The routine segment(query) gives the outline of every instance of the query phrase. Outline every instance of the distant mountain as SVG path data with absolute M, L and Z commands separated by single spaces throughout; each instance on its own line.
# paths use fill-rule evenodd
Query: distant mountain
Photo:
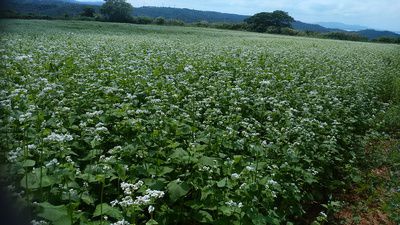
M 310 31 L 322 33 L 335 32 L 341 32 L 358 34 L 359 35 L 367 38 L 370 40 L 375 39 L 381 37 L 396 37 L 394 38 L 400 37 L 400 34 L 394 33 L 396 32 L 384 31 L 379 31 L 371 29 L 367 29 L 356 31 L 349 31 L 351 32 L 342 29 L 338 29 L 328 28 L 320 25 L 304 23 L 299 21 L 296 21 L 292 23 L 292 27 L 297 30 L 304 31 Z
M 61 17 L 67 14 L 71 16 L 79 15 L 83 10 L 84 8 L 89 6 L 95 8 L 96 11 L 99 11 L 100 6 L 95 4 L 95 2 L 90 2 L 86 3 L 73 0 L 8 0 L 2 2 L 2 7 L 0 11 L 14 11 L 20 14 L 32 14 L 44 16 L 57 17 Z
M 358 25 L 351 25 L 342 23 L 334 22 L 319 22 L 315 24 L 317 24 L 327 28 L 335 29 L 339 29 L 347 31 L 358 31 L 368 29 L 367 27 Z
M 60 1 L 70 3 L 78 4 L 91 5 L 95 5 L 100 6 L 105 2 L 103 1 L 89 1 L 67 0 L 52 0 L 55 1 Z M 40 0 L 38 1 L 42 1 L 44 0 Z M 37 1 L 39 0 L 35 0 Z
M 341 32 L 344 30 L 336 29 L 332 29 L 321 26 L 316 24 L 312 24 L 306 23 L 300 21 L 296 21 L 292 23 L 292 27 L 297 30 L 304 31 L 308 31 L 324 33 L 331 32 Z
M 188 23 L 203 21 L 214 22 L 228 22 L 233 23 L 244 22 L 242 21 L 250 16 L 239 15 L 235 14 L 223 13 L 211 11 L 203 11 L 184 8 L 159 7 L 141 7 L 139 8 L 135 8 L 133 14 L 135 16 L 145 16 L 154 18 L 158 17 L 162 17 L 168 19 L 176 19 L 181 20 Z
M 368 29 L 355 32 L 362 36 L 368 37 L 370 39 L 375 39 L 381 37 L 389 37 L 400 38 L 400 34 L 394 33 L 396 32 L 384 31 L 379 31 L 371 29 Z

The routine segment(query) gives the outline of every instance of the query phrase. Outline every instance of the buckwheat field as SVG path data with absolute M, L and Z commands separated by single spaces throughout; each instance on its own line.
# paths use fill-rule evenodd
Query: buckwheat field
M 388 75 L 400 76 L 400 47 L 395 45 L 350 42 L 187 27 L 148 26 L 91 22 L 2 20 L 1 24 L 0 49 L 0 120 L 3 178 L 9 182 L 9 190 L 21 204 L 29 206 L 32 211 L 32 224 L 94 224 L 109 225 L 148 224 L 295 224 L 308 223 L 307 218 L 313 217 L 318 225 L 327 220 L 334 201 L 331 195 L 350 182 L 359 180 L 357 168 L 363 154 L 366 138 L 382 135 L 377 129 L 382 123 L 379 117 L 389 105 L 381 96 Z

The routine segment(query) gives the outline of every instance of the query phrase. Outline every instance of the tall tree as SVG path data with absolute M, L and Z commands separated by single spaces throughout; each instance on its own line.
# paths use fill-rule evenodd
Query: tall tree
M 91 7 L 87 7 L 83 8 L 83 10 L 81 14 L 81 16 L 88 17 L 94 17 L 95 15 L 95 9 Z
M 102 6 L 100 10 L 100 11 L 109 21 L 118 22 L 123 22 L 127 21 L 131 19 L 131 14 L 133 10 L 133 9 L 132 5 L 126 2 L 126 0 L 105 0 L 105 2 Z
M 282 28 L 287 27 L 291 28 L 291 23 L 295 21 L 294 20 L 290 15 L 289 17 L 288 13 L 280 10 L 275 10 L 277 11 L 271 12 L 273 13 L 265 12 L 258 13 L 248 18 L 244 21 L 249 25 L 250 30 L 258 32 L 266 32 L 270 26 L 278 29 L 279 30 Z

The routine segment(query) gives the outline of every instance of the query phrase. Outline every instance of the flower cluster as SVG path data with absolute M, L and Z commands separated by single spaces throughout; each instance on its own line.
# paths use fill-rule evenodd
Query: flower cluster
M 232 200 L 229 201 L 224 203 L 227 205 L 231 207 L 233 207 L 242 208 L 243 206 L 244 205 L 240 202 L 235 202 Z
M 50 135 L 43 139 L 46 142 L 59 142 L 61 143 L 66 142 L 74 140 L 73 139 L 72 135 L 68 134 L 59 134 L 52 132 Z

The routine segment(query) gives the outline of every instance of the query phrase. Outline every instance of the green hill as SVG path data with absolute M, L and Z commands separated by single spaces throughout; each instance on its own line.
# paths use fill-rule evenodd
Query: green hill
M 92 7 L 99 13 L 100 6 L 102 2 L 79 2 L 75 0 L 10 0 L 2 3 L 1 10 L 3 17 L 8 17 L 6 13 L 15 12 L 24 15 L 30 14 L 54 17 L 77 16 L 82 12 L 84 8 L 89 6 Z M 203 11 L 184 8 L 158 7 L 153 7 L 147 6 L 143 7 L 135 8 L 132 15 L 134 16 L 155 18 L 158 17 L 162 17 L 166 19 L 175 19 L 190 23 L 204 21 L 211 23 L 221 22 L 228 23 L 240 23 L 250 16 L 210 11 Z M 299 21 L 295 21 L 292 25 L 294 29 L 301 31 L 308 31 L 321 33 L 338 32 L 342 32 L 347 33 L 347 31 L 338 29 L 327 28 L 320 25 L 306 23 Z M 400 37 L 400 35 L 396 33 L 388 31 L 378 31 L 369 29 L 355 32 L 355 34 L 365 37 L 371 40 L 381 37 Z M 354 32 L 350 32 L 350 34 L 354 34 Z

